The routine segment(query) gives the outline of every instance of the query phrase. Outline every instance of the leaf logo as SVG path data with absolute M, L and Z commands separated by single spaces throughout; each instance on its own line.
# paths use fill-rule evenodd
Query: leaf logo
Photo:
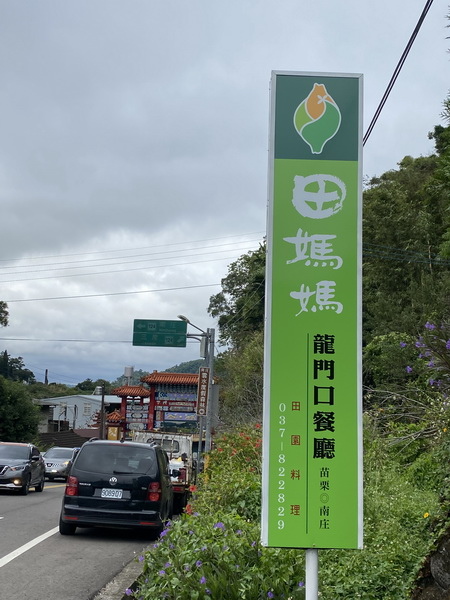
M 333 99 L 328 93 L 324 85 L 316 83 L 306 99 L 303 100 L 297 108 L 294 114 L 294 125 L 296 130 L 300 136 L 309 146 L 313 154 L 321 154 L 326 143 L 333 138 L 339 129 L 341 122 L 341 114 L 339 108 Z

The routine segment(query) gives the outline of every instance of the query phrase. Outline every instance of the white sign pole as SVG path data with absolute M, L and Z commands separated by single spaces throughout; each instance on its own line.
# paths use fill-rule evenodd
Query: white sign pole
M 318 549 L 306 549 L 305 564 L 305 600 L 318 600 Z

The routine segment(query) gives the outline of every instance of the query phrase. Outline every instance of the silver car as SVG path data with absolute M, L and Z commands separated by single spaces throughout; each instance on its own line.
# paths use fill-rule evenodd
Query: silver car
M 45 463 L 45 476 L 51 481 L 56 478 L 62 478 L 66 480 L 74 458 L 79 449 L 80 448 L 75 448 L 53 447 L 44 453 L 43 456 Z

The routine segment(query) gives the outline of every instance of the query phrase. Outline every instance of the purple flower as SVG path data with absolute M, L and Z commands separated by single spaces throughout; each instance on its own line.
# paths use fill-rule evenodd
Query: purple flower
M 298 583 L 298 587 L 304 587 L 304 581 L 303 583 L 302 581 Z
M 236 535 L 241 535 L 243 533 L 242 530 L 238 529 L 236 532 Z
M 425 347 L 425 344 L 424 343 L 420 341 L 416 341 L 415 343 L 415 347 L 418 348 Z
M 427 364 L 427 366 L 430 368 L 432 368 L 436 365 L 435 364 L 433 361 L 429 361 Z
M 195 534 L 194 533 L 194 531 L 193 530 L 189 530 L 188 534 L 189 533 L 191 535 Z
M 214 528 L 225 529 L 225 527 L 224 523 L 220 522 L 219 522 L 214 525 Z
M 133 591 L 129 588 L 128 587 L 125 591 L 125 595 L 129 596 L 133 595 Z
M 160 537 L 163 537 L 167 535 L 169 531 L 167 530 L 169 529 L 165 529 L 161 532 Z
M 166 573 L 166 571 L 162 569 L 159 571 L 158 570 L 158 574 L 162 576 L 164 576 Z
M 200 580 L 200 584 L 205 584 L 206 582 L 206 577 L 202 576 Z
M 274 595 L 272 591 L 270 591 L 267 593 L 267 597 L 270 598 L 274 598 Z
M 257 542 L 255 541 L 254 540 L 251 544 L 252 547 L 255 547 Z
M 166 562 L 164 566 L 164 567 L 168 568 L 166 567 L 170 567 L 172 566 L 170 562 Z
M 400 342 L 400 347 L 403 348 L 407 346 L 406 342 Z
M 436 325 L 433 324 L 427 321 L 425 325 L 425 328 L 429 330 L 432 330 L 436 328 Z
M 144 560 L 144 556 L 142 555 L 138 557 L 139 562 L 142 562 Z
M 446 345 L 446 349 L 450 350 L 450 338 L 448 341 L 447 339 Z
M 197 560 L 196 562 L 196 566 L 199 567 L 202 565 L 202 561 L 201 560 Z
M 407 373 L 411 373 L 413 371 L 412 367 L 408 365 L 407 367 L 406 365 L 406 369 L 405 369 Z
M 207 546 L 203 546 L 201 549 L 202 551 L 206 551 L 207 550 Z

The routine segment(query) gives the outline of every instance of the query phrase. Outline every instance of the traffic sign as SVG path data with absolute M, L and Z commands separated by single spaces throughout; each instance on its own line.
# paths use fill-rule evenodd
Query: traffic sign
M 138 346 L 154 346 L 177 347 L 186 347 L 187 333 L 187 323 L 183 321 L 173 320 L 151 320 L 135 319 L 133 330 L 133 345 Z

